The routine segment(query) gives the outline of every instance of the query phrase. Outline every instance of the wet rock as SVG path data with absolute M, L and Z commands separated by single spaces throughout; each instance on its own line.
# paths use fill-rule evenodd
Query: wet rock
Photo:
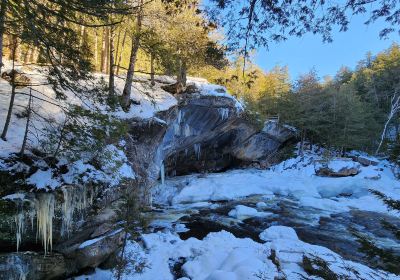
M 316 165 L 316 176 L 331 177 L 342 177 L 353 176 L 357 175 L 360 171 L 360 166 L 350 159 L 348 158 L 335 158 L 326 163 L 321 162 L 317 162 Z
M 337 171 L 335 171 L 331 169 L 326 167 L 321 167 L 323 168 L 319 168 L 316 172 L 316 175 L 324 177 L 341 177 L 354 176 L 358 174 L 359 173 L 359 169 L 357 168 L 348 168 L 344 167 Z
M 355 161 L 363 165 L 364 166 L 368 166 L 372 165 L 373 166 L 377 166 L 379 163 L 379 161 L 375 159 L 371 158 L 369 158 L 361 156 L 356 156 L 351 158 Z
M 12 253 L 0 255 L 0 280 L 27 279 L 31 280 L 48 279 L 58 279 L 63 278 L 72 271 L 71 265 L 72 265 L 71 261 L 65 259 L 63 255 L 58 253 L 52 253 L 45 256 L 42 254 L 31 252 L 26 252 L 22 253 Z

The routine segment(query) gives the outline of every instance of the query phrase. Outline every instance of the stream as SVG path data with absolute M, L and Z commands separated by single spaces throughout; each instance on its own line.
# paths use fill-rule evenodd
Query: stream
M 273 195 L 255 195 L 236 200 L 228 201 L 200 202 L 189 204 L 178 204 L 173 206 L 163 205 L 154 205 L 154 210 L 148 214 L 152 220 L 149 227 L 145 229 L 146 233 L 154 232 L 167 229 L 177 232 L 182 240 L 193 237 L 201 240 L 210 232 L 228 231 L 239 238 L 250 238 L 255 241 L 260 242 L 259 234 L 268 227 L 278 225 L 293 227 L 302 241 L 312 244 L 326 247 L 337 253 L 346 259 L 361 263 L 374 267 L 374 260 L 365 258 L 359 251 L 359 245 L 350 230 L 354 229 L 375 239 L 380 246 L 390 248 L 396 252 L 400 252 L 400 244 L 396 243 L 393 235 L 387 230 L 382 227 L 381 222 L 384 219 L 389 222 L 400 226 L 400 219 L 385 214 L 354 209 L 349 211 L 338 213 L 331 213 L 315 208 L 300 205 L 296 199 L 292 197 Z M 243 205 L 257 209 L 261 215 L 254 217 L 231 217 L 228 213 L 238 205 Z

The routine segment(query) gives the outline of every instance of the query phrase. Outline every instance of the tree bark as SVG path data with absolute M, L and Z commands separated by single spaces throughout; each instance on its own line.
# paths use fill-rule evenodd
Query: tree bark
M 392 98 L 391 101 L 391 108 L 389 113 L 382 132 L 380 141 L 376 151 L 375 154 L 378 154 L 385 138 L 387 129 L 389 124 L 394 116 L 399 112 L 400 108 L 400 94 L 398 97 L 396 93 L 395 93 Z
M 137 17 L 137 20 L 135 34 L 133 34 L 132 39 L 132 44 L 130 57 L 128 70 L 127 73 L 126 81 L 121 99 L 121 106 L 124 110 L 128 110 L 130 105 L 131 87 L 132 87 L 134 70 L 137 57 L 137 53 L 139 48 L 140 40 L 140 35 L 142 24 L 142 10 L 143 0 L 141 0 L 139 9 Z
M 114 27 L 111 26 L 109 29 L 110 29 L 110 40 L 109 44 L 110 46 L 109 55 L 109 66 L 110 70 L 109 77 L 109 96 L 114 96 L 114 78 L 115 70 L 114 55 L 115 51 L 114 46 L 114 35 L 115 35 L 114 31 Z
M 104 73 L 106 72 L 107 64 L 106 66 L 107 61 L 106 54 L 106 27 L 103 27 L 102 41 L 101 58 L 101 66 L 100 71 Z
M 118 54 L 118 61 L 117 65 L 116 74 L 119 75 L 121 60 L 122 62 L 122 57 L 124 50 L 127 34 L 127 30 L 125 29 L 123 38 L 120 52 Z
M 151 71 L 150 75 L 151 79 L 151 86 L 154 86 L 155 85 L 155 81 L 154 76 L 155 76 L 154 63 L 154 54 L 152 51 L 150 54 L 150 60 L 151 68 L 150 66 L 151 70 L 149 71 Z
M 181 58 L 179 58 L 179 71 L 177 76 L 176 93 L 179 94 L 183 93 L 186 89 L 187 77 L 187 71 L 186 62 Z
M 19 154 L 21 158 L 22 156 L 23 158 L 28 136 L 29 128 L 31 113 L 32 94 L 32 91 L 30 88 L 29 97 L 27 112 L 27 120 L 24 135 L 22 144 L 21 149 Z
M 1 75 L 1 70 L 3 66 L 3 39 L 5 28 L 5 19 L 6 15 L 7 3 L 8 0 L 2 0 L 0 7 L 0 73 Z
M 13 43 L 12 50 L 12 56 L 13 58 L 12 63 L 11 80 L 11 84 L 12 88 L 10 101 L 7 115 L 6 119 L 2 133 L 0 137 L 2 140 L 7 141 L 7 139 L 6 139 L 9 126 L 11 119 L 14 103 L 16 91 L 15 80 L 15 57 L 16 53 L 17 39 L 15 38 Z

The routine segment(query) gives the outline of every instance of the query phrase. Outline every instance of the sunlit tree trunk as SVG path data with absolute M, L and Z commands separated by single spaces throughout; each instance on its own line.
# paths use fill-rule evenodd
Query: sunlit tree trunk
M 6 141 L 7 134 L 9 126 L 11 119 L 15 96 L 16 92 L 15 77 L 15 60 L 17 44 L 17 39 L 15 36 L 11 52 L 12 56 L 12 60 L 11 81 L 11 85 L 12 89 L 11 92 L 11 96 L 7 115 L 3 130 L 0 138 Z
M 7 0 L 2 0 L 0 7 L 0 75 L 1 73 L 1 69 L 3 66 L 3 40 L 5 28 L 5 21 L 7 5 Z
M 140 35 L 142 24 L 142 10 L 143 0 L 141 0 L 137 18 L 135 34 L 133 34 L 132 39 L 132 44 L 130 57 L 126 80 L 121 100 L 121 106 L 124 110 L 128 110 L 130 105 L 131 90 L 133 81 L 134 70 L 137 57 L 140 41 Z
M 102 41 L 101 58 L 101 66 L 100 71 L 104 73 L 106 72 L 107 67 L 106 44 L 107 31 L 105 27 L 103 27 Z
M 110 44 L 109 57 L 109 66 L 110 70 L 109 77 L 109 94 L 110 96 L 114 96 L 114 78 L 115 70 L 114 55 L 115 51 L 114 42 L 114 37 L 115 33 L 114 31 L 114 27 L 110 27 L 110 39 L 109 46 Z
M 151 85 L 153 86 L 155 85 L 155 81 L 154 76 L 155 76 L 154 63 L 154 54 L 152 51 L 150 54 L 150 67 L 151 65 L 150 69 L 151 67 L 150 73 L 151 81 Z
M 118 54 L 118 60 L 117 65 L 116 74 L 119 75 L 120 67 L 122 59 L 122 57 L 124 50 L 127 34 L 127 30 L 125 29 L 122 41 L 121 49 L 119 53 Z

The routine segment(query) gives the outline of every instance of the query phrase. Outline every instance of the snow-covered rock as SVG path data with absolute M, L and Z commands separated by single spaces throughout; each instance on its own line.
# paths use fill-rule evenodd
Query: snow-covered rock
M 260 213 L 257 209 L 242 205 L 238 205 L 228 213 L 228 216 L 238 219 L 245 219 L 251 217 L 260 217 L 264 216 L 269 215 L 269 213 L 261 212 Z
M 261 232 L 259 236 L 261 240 L 267 241 L 271 241 L 277 239 L 281 239 L 298 240 L 298 237 L 294 229 L 289 227 L 283 226 L 272 226 Z

